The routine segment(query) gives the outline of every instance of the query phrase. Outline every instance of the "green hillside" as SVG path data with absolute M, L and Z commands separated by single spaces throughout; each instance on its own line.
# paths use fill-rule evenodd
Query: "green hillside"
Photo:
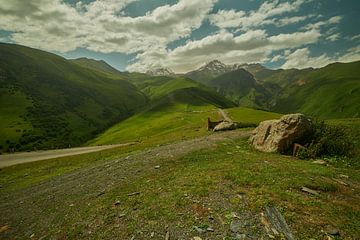
M 242 106 L 257 107 L 266 107 L 267 103 L 271 96 L 267 89 L 262 85 L 257 82 L 254 78 L 252 74 L 243 69 L 239 69 L 222 75 L 211 80 L 208 84 L 214 87 L 222 94 L 226 96 L 238 104 Z
M 336 118 L 359 117 L 360 111 L 360 61 L 356 62 L 348 63 L 337 63 L 329 65 L 323 68 L 313 70 L 305 73 L 297 77 L 298 80 L 293 82 L 284 88 L 281 94 L 276 100 L 276 105 L 271 109 L 280 112 L 293 112 L 298 111 L 322 118 Z
M 1 94 L 0 113 L 1 117 L 0 124 L 1 137 L 0 142 L 3 151 L 8 149 L 19 150 L 65 147 L 79 145 L 118 121 L 127 117 L 147 102 L 147 98 L 130 83 L 104 73 L 81 66 L 56 55 L 26 47 L 10 44 L 0 44 L 0 90 Z
M 121 76 L 122 74 L 122 73 L 105 62 L 106 61 L 100 60 L 96 60 L 87 58 L 83 57 L 85 58 L 80 58 L 69 60 L 70 61 L 81 66 L 89 69 L 94 70 L 112 75 Z
M 165 142 L 202 135 L 206 132 L 206 125 L 207 117 L 214 119 L 219 119 L 218 108 L 235 107 L 233 103 L 213 92 L 197 87 L 190 87 L 188 88 L 180 88 L 152 101 L 146 110 L 113 126 L 91 142 L 92 145 L 119 143 L 136 141 Z

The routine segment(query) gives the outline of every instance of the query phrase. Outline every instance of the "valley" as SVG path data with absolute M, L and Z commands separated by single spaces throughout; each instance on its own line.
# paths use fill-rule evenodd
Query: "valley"
M 326 163 L 319 164 L 313 159 L 303 160 L 297 157 L 257 151 L 248 143 L 255 127 L 265 120 L 279 119 L 286 113 L 302 112 L 331 126 L 340 127 L 350 135 L 360 130 L 359 110 L 360 106 L 359 62 L 331 64 L 320 69 L 268 69 L 259 64 L 244 64 L 226 65 L 217 60 L 206 63 L 198 69 L 185 74 L 177 74 L 168 69 L 153 70 L 146 73 L 120 72 L 105 62 L 86 58 L 68 60 L 53 54 L 17 45 L 0 44 L 0 132 L 1 136 L 0 175 L 0 209 L 2 216 L 0 223 L 0 237 L 6 239 L 237 239 L 271 239 L 284 237 L 284 231 L 276 234 L 267 223 L 269 209 L 279 212 L 287 222 L 289 231 L 298 239 L 316 238 L 356 239 L 360 221 L 358 204 L 360 193 L 360 154 L 357 148 L 353 156 L 325 156 L 320 159 Z M 213 132 L 207 130 L 207 118 L 216 121 L 238 122 L 244 127 L 231 131 Z M 357 145 L 360 139 L 357 135 L 352 141 Z M 318 194 L 303 192 L 304 187 Z

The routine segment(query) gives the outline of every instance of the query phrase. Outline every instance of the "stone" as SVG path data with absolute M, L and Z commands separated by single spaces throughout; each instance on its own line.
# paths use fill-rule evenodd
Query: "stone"
M 170 234 L 167 230 L 165 237 L 165 240 L 169 240 L 170 238 Z
M 332 226 L 328 225 L 325 227 L 325 231 L 327 234 L 335 236 L 340 235 L 340 231 L 336 228 Z
M 157 165 L 153 168 L 158 169 L 161 167 L 158 165 Z
M 304 193 L 305 192 L 315 195 L 319 195 L 320 194 L 316 191 L 306 187 L 302 187 L 301 189 Z
M 238 240 L 242 240 L 246 239 L 246 234 L 236 234 L 236 235 L 235 239 Z
M 311 163 L 313 163 L 321 165 L 325 165 L 328 163 L 326 161 L 322 160 L 316 160 Z
M 234 221 L 233 219 L 230 225 L 230 230 L 235 233 L 239 232 L 242 228 L 242 224 L 240 220 L 235 219 Z
M 311 120 L 304 115 L 299 113 L 295 114 L 290 114 L 282 116 L 279 120 L 269 120 L 261 122 L 257 128 L 253 132 L 249 140 L 252 145 L 258 150 L 266 152 L 276 152 L 283 153 L 291 149 L 293 144 L 298 141 L 303 139 L 311 130 L 312 124 Z
M 206 230 L 197 226 L 192 227 L 195 229 L 193 230 L 195 230 L 200 234 L 202 234 L 206 232 Z
M 280 211 L 274 206 L 266 206 L 265 209 L 265 214 L 268 221 L 268 223 L 272 231 L 276 236 L 280 235 L 284 235 L 286 240 L 294 240 L 295 238 L 292 233 L 285 219 L 282 215 Z
M 220 123 L 215 126 L 213 130 L 214 132 L 218 131 L 233 130 L 237 129 L 238 127 L 237 123 L 233 122 L 230 122 L 224 121 Z

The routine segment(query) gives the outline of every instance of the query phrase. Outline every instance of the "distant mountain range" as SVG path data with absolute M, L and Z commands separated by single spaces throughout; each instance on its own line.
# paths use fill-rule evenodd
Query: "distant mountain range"
M 50 53 L 14 44 L 0 44 L 0 151 L 19 150 L 45 149 L 81 145 L 120 121 L 138 113 L 145 117 L 147 112 L 161 112 L 170 105 L 206 105 L 223 108 L 239 105 L 283 113 L 292 112 L 302 112 L 319 118 L 347 118 L 360 116 L 360 61 L 349 63 L 335 63 L 319 69 L 282 69 L 274 70 L 268 69 L 260 64 L 239 64 L 227 65 L 217 60 L 208 62 L 196 70 L 180 75 L 166 68 L 156 69 L 143 73 L 120 72 L 103 61 L 84 58 L 68 60 Z

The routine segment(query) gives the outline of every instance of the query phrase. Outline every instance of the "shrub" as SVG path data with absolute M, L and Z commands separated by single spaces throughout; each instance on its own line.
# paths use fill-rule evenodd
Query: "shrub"
M 307 140 L 306 148 L 300 150 L 298 156 L 303 159 L 309 158 L 324 157 L 335 157 L 333 156 L 350 157 L 354 155 L 356 142 L 355 137 L 348 127 L 339 125 L 328 125 L 323 122 L 315 122 L 310 135 Z

